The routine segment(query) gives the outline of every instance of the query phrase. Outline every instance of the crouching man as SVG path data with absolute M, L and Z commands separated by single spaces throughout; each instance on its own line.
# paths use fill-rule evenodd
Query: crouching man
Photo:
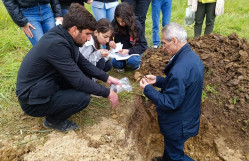
M 103 71 L 94 66 L 79 53 L 79 47 L 83 46 L 86 41 L 90 39 L 92 33 L 95 29 L 96 21 L 90 13 L 82 6 L 76 3 L 71 5 L 70 9 L 64 17 L 63 24 L 55 27 L 43 36 L 39 41 L 27 54 L 23 60 L 19 69 L 17 78 L 16 93 L 21 107 L 26 114 L 35 117 L 45 117 L 44 122 L 44 126 L 64 132 L 65 131 L 74 130 L 79 126 L 71 121 L 67 120 L 67 118 L 87 107 L 90 101 L 90 94 L 106 97 L 111 101 L 113 107 L 116 107 L 118 103 L 118 95 L 113 91 L 101 85 L 96 83 L 91 80 L 92 77 L 96 78 L 109 84 L 120 84 L 119 80 L 110 76 Z
M 158 114 L 158 119 L 160 130 L 164 137 L 164 145 L 165 147 L 163 157 L 156 157 L 152 160 L 159 161 L 161 160 L 166 161 L 183 161 L 194 160 L 184 154 L 184 142 L 189 138 L 197 135 L 199 129 L 201 109 L 200 111 L 202 90 L 204 74 L 204 67 L 199 57 L 191 49 L 187 41 L 187 33 L 178 23 L 171 23 L 163 27 L 161 39 L 163 43 L 163 47 L 171 57 L 170 61 L 167 65 L 164 70 L 166 77 L 155 76 L 153 75 L 148 75 L 140 81 L 140 87 L 144 89 L 144 93 L 156 106 L 156 110 Z M 160 92 L 153 88 L 153 86 L 161 88 Z

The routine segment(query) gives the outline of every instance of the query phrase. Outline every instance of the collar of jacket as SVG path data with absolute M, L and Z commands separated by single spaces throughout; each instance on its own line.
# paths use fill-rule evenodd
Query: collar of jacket
M 62 27 L 62 25 L 58 25 L 59 34 L 63 34 L 63 38 L 64 36 L 65 38 L 66 39 L 73 50 L 73 54 L 72 55 L 76 63 L 77 61 L 78 63 L 79 51 L 79 46 L 76 45 L 74 41 L 72 36 L 69 34 L 67 30 Z
M 187 43 L 174 55 L 173 59 L 168 63 L 170 64 L 167 64 L 164 70 L 164 73 L 167 75 L 175 63 L 179 57 L 190 49 L 190 47 L 188 43 Z

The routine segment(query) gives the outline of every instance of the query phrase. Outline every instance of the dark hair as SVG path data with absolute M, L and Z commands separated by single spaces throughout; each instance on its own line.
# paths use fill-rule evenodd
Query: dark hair
M 136 42 L 138 38 L 137 33 L 137 28 L 135 24 L 136 18 L 135 20 L 135 15 L 132 8 L 128 3 L 124 2 L 123 2 L 116 7 L 114 17 L 114 21 L 115 25 L 114 30 L 115 34 L 119 34 L 124 35 L 126 34 L 126 30 L 128 30 L 129 34 L 133 39 Z M 122 19 L 126 25 L 125 27 L 120 26 L 117 20 L 118 17 Z
M 89 11 L 84 8 L 85 7 L 77 3 L 72 3 L 70 7 L 68 12 L 64 15 L 62 26 L 67 30 L 72 27 L 75 26 L 80 30 L 87 29 L 91 30 L 95 30 L 96 22 L 95 18 L 92 15 Z
M 109 19 L 103 18 L 101 19 L 98 21 L 97 20 L 97 24 L 96 29 L 98 33 L 105 33 L 109 31 L 111 31 L 111 35 L 113 32 L 113 27 L 109 21 L 107 20 Z M 100 49 L 100 44 L 97 40 L 97 38 L 94 34 L 93 32 L 92 36 L 94 40 L 95 43 L 95 47 L 98 49 Z M 106 47 L 109 51 L 110 48 L 109 43 L 107 43 L 106 46 Z

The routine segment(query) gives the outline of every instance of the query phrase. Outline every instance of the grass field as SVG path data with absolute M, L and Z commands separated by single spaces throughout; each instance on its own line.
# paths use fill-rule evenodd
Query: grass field
M 18 26 L 14 24 L 1 1 L 0 4 L 0 69 L 0 111 L 4 112 L 13 105 L 17 105 L 17 100 L 15 96 L 15 87 L 17 72 L 21 62 L 23 58 L 32 46 L 26 37 L 23 32 Z M 249 41 L 249 9 L 248 0 L 242 0 L 238 1 L 230 0 L 226 0 L 225 9 L 225 14 L 216 18 L 214 32 L 226 36 L 234 32 L 238 34 L 240 38 L 245 38 Z M 172 13 L 171 22 L 176 22 L 182 25 L 184 24 L 185 9 L 187 6 L 187 0 L 173 0 Z M 145 34 L 149 44 L 151 47 L 152 43 L 151 38 L 152 32 L 151 7 L 149 8 L 147 16 L 146 25 L 146 32 Z M 187 26 L 189 27 L 184 26 L 187 31 L 189 38 L 193 38 L 193 27 Z M 86 4 L 86 8 L 90 10 L 90 6 Z

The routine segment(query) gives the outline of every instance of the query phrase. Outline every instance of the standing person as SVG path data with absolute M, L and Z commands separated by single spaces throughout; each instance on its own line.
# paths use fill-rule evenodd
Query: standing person
M 160 13 L 162 10 L 162 26 L 164 26 L 168 24 L 170 22 L 171 14 L 172 0 L 152 0 L 151 6 L 152 12 L 152 38 L 153 48 L 158 48 L 160 45 L 159 28 Z
M 112 67 L 111 61 L 109 60 L 108 56 L 109 48 L 110 50 L 109 43 L 110 37 L 111 37 L 113 32 L 113 28 L 110 22 L 105 18 L 103 18 L 99 20 L 96 25 L 96 30 L 92 33 L 90 41 L 87 41 L 84 45 L 84 46 L 79 49 L 82 55 L 94 65 L 98 67 L 100 69 L 106 72 L 108 72 Z M 107 45 L 107 49 L 101 49 L 101 45 Z
M 3 0 L 3 2 L 5 6 L 13 21 L 20 27 L 21 27 L 24 32 L 28 38 L 32 45 L 35 45 L 44 34 L 45 33 L 55 26 L 55 19 L 60 19 L 62 22 L 62 14 L 60 5 L 58 0 L 31 0 L 27 1 L 21 0 Z M 53 12 L 51 10 L 50 5 L 51 5 Z
M 202 27 L 205 16 L 206 18 L 206 24 L 204 34 L 209 34 L 213 31 L 215 20 L 216 15 L 218 16 L 224 13 L 224 0 L 198 0 L 198 3 L 197 0 L 188 0 L 188 5 L 191 5 L 192 7 L 193 12 L 195 12 L 195 20 L 194 33 L 194 37 L 200 36 L 202 32 Z
M 134 12 L 136 16 L 140 22 L 142 26 L 144 31 L 145 31 L 145 22 L 148 9 L 151 2 L 151 0 L 122 0 L 120 1 L 125 2 L 132 6 Z
M 123 49 L 118 52 L 122 55 L 139 54 L 139 56 L 132 56 L 127 60 L 119 60 L 119 61 L 114 58 L 112 59 L 112 63 L 113 67 L 117 69 L 118 72 L 124 72 L 126 65 L 128 65 L 132 67 L 132 68 L 136 70 L 140 68 L 141 59 L 142 53 L 146 50 L 147 46 L 147 42 L 144 35 L 144 31 L 139 21 L 135 19 L 135 16 L 133 11 L 130 5 L 124 2 L 118 5 L 115 11 L 114 19 L 112 23 L 112 24 L 114 28 L 114 41 L 110 41 L 110 47 L 114 48 L 115 50 L 116 46 L 116 43 L 121 42 L 122 45 L 123 43 Z
M 114 18 L 114 12 L 116 8 L 116 7 L 119 3 L 118 0 L 93 0 L 92 5 L 91 4 L 92 11 L 94 16 L 97 21 L 101 19 L 102 18 L 107 18 L 111 23 Z
M 204 67 L 200 59 L 194 51 L 192 51 L 187 41 L 187 34 L 183 27 L 176 23 L 170 23 L 164 27 L 162 31 L 162 35 L 161 39 L 163 43 L 163 49 L 171 56 L 171 60 L 164 70 L 166 77 L 155 76 L 153 75 L 148 75 L 140 81 L 140 86 L 144 91 L 145 96 L 149 98 L 156 106 L 156 110 L 158 114 L 158 119 L 160 130 L 164 137 L 164 145 L 165 147 L 163 157 L 158 157 L 154 158 L 155 161 L 187 160 L 192 160 L 191 158 L 184 154 L 184 142 L 189 138 L 197 135 L 199 129 L 201 109 L 200 110 L 204 71 Z M 161 88 L 160 92 L 153 88 L 153 86 Z
M 91 4 L 92 2 L 92 0 L 59 0 L 60 4 L 61 4 L 61 8 L 63 16 L 65 16 L 66 13 L 69 9 L 71 4 L 74 3 L 78 3 L 83 6 L 84 6 L 84 3 Z
M 64 18 L 63 24 L 55 27 L 43 36 L 40 40 L 28 53 L 23 60 L 19 69 L 17 78 L 16 91 L 17 97 L 23 111 L 27 114 L 34 117 L 45 117 L 44 126 L 50 128 L 58 130 L 63 132 L 77 129 L 78 125 L 67 119 L 72 115 L 82 110 L 87 107 L 90 101 L 90 93 L 99 96 L 108 97 L 114 107 L 116 107 L 118 103 L 118 95 L 113 91 L 93 81 L 88 77 L 93 77 L 108 83 L 109 84 L 120 84 L 119 80 L 110 76 L 103 71 L 94 66 L 79 53 L 79 47 L 84 45 L 85 42 L 90 39 L 93 30 L 95 30 L 96 21 L 92 15 L 81 5 L 73 3 Z

